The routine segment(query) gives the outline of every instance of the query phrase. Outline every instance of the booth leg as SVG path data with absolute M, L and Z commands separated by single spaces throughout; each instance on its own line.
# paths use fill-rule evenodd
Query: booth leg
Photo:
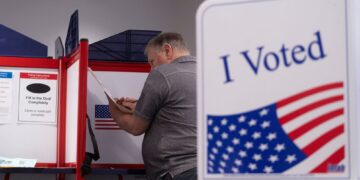
M 122 175 L 118 175 L 118 180 L 123 180 L 123 176 Z
M 10 173 L 6 173 L 4 176 L 4 180 L 9 180 L 10 178 Z
M 56 175 L 56 180 L 65 180 L 65 174 L 61 173 Z

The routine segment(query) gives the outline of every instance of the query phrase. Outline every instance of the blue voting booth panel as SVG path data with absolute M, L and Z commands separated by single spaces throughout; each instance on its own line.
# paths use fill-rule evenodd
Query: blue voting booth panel
M 89 60 L 106 60 L 111 61 L 132 62 L 145 62 L 148 60 L 144 54 L 144 50 L 149 40 L 157 35 L 162 31 L 142 30 L 129 30 L 122 32 L 112 36 L 89 45 Z
M 0 56 L 15 56 L 36 57 L 47 57 L 47 50 L 48 50 L 47 46 L 32 39 L 3 25 L 1 23 L 0 26 Z
M 65 43 L 65 55 L 68 55 L 72 53 L 72 51 L 76 49 L 79 45 L 79 19 L 78 10 L 76 10 L 71 16 L 68 29 L 67 35 Z

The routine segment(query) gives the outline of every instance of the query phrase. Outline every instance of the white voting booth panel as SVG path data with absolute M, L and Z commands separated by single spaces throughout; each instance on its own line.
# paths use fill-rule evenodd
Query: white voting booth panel
M 277 0 L 253 1 L 231 0 L 219 1 L 205 1 L 200 7 L 197 14 L 197 54 L 199 58 L 198 69 L 198 153 L 199 179 L 238 179 L 245 178 L 262 179 L 271 178 L 290 179 L 294 178 L 309 179 L 354 179 L 356 175 L 354 169 L 354 146 L 349 146 L 353 139 L 350 124 L 355 124 L 355 105 L 351 103 L 354 98 L 353 81 L 348 77 L 354 74 L 348 68 L 355 62 L 348 60 L 347 37 L 347 0 Z
M 66 100 L 67 104 L 66 109 L 66 144 L 66 151 L 65 162 L 68 163 L 75 163 L 76 161 L 77 156 L 77 152 L 78 120 L 78 109 L 79 101 L 78 103 L 79 94 L 76 92 L 79 92 L 79 62 L 78 60 L 67 69 L 67 93 Z
M 57 133 L 57 92 L 57 83 L 58 69 L 39 68 L 33 67 L 29 68 L 17 67 L 0 67 L 0 74 L 8 73 L 8 78 L 0 77 L 0 113 L 1 117 L 0 124 L 0 139 L 1 145 L 0 152 L 0 156 L 11 158 L 21 158 L 36 159 L 38 163 L 43 163 L 47 164 L 56 163 Z M 28 87 L 35 84 L 40 84 L 50 87 L 47 92 L 38 93 L 32 92 Z M 40 78 L 36 77 L 32 78 L 26 77 L 27 75 L 44 76 Z M 46 76 L 53 76 L 55 79 L 42 78 Z
M 97 141 L 100 153 L 100 159 L 92 164 L 101 164 L 105 165 L 107 164 L 114 165 L 118 164 L 126 165 L 143 164 L 141 152 L 141 147 L 143 136 L 133 136 L 120 129 L 111 117 L 108 111 L 108 101 L 104 93 L 103 89 L 89 73 L 88 76 L 88 98 L 87 111 L 91 119 L 92 124 Z M 109 90 L 113 97 L 128 97 L 139 98 L 143 86 L 147 76 L 147 73 L 141 72 L 128 72 L 106 71 L 94 71 L 97 78 L 102 82 L 104 87 Z M 87 141 L 86 150 L 92 152 L 92 146 L 89 135 L 87 135 Z

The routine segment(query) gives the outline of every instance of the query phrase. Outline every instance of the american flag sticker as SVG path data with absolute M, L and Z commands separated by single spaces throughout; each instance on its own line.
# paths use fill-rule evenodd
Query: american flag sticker
M 348 167 L 346 166 L 345 157 L 347 137 L 345 123 L 347 120 L 345 105 L 344 88 L 344 82 L 330 82 L 332 83 L 321 84 L 312 88 L 301 91 L 288 97 L 285 97 L 271 104 L 259 107 L 249 111 L 226 115 L 207 114 L 207 173 L 211 175 L 222 174 L 276 173 L 293 174 L 313 174 L 336 173 L 344 173 Z
M 109 106 L 107 105 L 95 105 L 95 126 L 94 126 L 96 130 L 117 130 L 121 129 L 119 127 L 113 119 L 109 111 Z

